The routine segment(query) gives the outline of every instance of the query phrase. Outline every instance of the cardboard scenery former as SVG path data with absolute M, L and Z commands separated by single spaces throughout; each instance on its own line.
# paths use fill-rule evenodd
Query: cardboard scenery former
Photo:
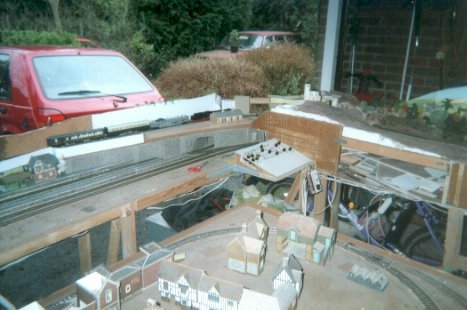
M 275 138 L 287 144 L 303 153 L 311 159 L 316 161 L 317 168 L 336 173 L 340 155 L 340 145 L 338 141 L 342 131 L 342 126 L 321 121 L 271 112 L 265 112 L 252 122 L 252 128 L 268 131 L 268 139 Z

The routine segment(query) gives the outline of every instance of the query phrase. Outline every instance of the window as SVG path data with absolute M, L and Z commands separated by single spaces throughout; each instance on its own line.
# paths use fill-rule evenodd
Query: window
M 264 39 L 264 41 L 263 46 L 266 47 L 270 46 L 273 42 L 273 37 L 271 36 L 266 36 Z
M 211 301 L 218 303 L 219 301 L 219 297 L 218 295 L 213 293 L 209 293 L 208 296 L 208 300 Z
M 43 56 L 33 58 L 33 64 L 45 96 L 50 99 L 67 99 L 106 96 L 110 94 L 117 95 L 152 91 L 152 87 L 134 67 L 121 57 L 117 56 L 81 55 L 70 55 L 68 56 Z
M 289 233 L 289 237 L 291 241 L 296 241 L 297 235 L 296 237 L 296 232 L 293 230 L 292 229 Z
M 112 291 L 111 289 L 107 289 L 105 292 L 105 301 L 106 303 L 110 303 L 112 300 Z
M 130 293 L 131 291 L 131 284 L 127 284 L 125 287 L 125 293 Z
M 186 294 L 186 293 L 188 289 L 188 287 L 189 286 L 180 284 L 178 285 L 181 293 Z
M 164 290 L 168 290 L 168 284 L 165 280 L 163 283 L 163 288 Z
M 11 95 L 10 74 L 10 59 L 9 55 L 1 54 L 0 55 L 0 99 L 11 99 Z

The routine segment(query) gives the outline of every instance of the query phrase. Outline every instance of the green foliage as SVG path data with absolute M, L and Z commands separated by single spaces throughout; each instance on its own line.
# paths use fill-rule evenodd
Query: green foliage
M 314 64 L 308 50 L 302 47 L 295 45 L 280 45 L 265 49 L 260 49 L 254 50 L 242 56 L 246 58 L 251 63 L 260 67 L 264 73 L 269 83 L 271 94 L 280 95 L 296 95 L 301 94 L 305 83 L 310 80 L 314 71 Z
M 236 46 L 238 45 L 239 37 L 238 31 L 235 29 L 231 31 L 229 37 L 229 42 L 231 46 Z
M 80 44 L 76 40 L 77 36 L 75 34 L 63 32 L 51 31 L 42 31 L 26 30 L 22 31 L 8 30 L 2 30 L 0 33 L 0 40 L 1 44 L 6 45 L 18 45 L 22 46 L 29 45 L 74 45 L 76 46 Z
M 268 92 L 268 83 L 263 73 L 260 68 L 248 62 L 241 57 L 231 57 L 220 59 L 207 59 L 193 57 L 185 59 L 182 59 L 176 62 L 172 62 L 155 83 L 162 95 L 167 99 L 198 97 L 204 95 L 215 92 L 223 97 L 232 98 L 236 95 L 256 96 L 265 96 Z
M 209 0 L 203 1 L 181 0 L 139 0 L 137 4 L 137 9 L 146 27 L 145 34 L 149 41 L 153 43 L 158 59 L 158 67 L 163 68 L 171 61 L 181 57 L 185 57 L 201 51 L 212 49 L 218 44 L 222 37 L 233 29 L 244 29 L 249 26 L 251 15 L 251 5 L 249 0 Z
M 255 17 L 253 26 L 254 28 L 274 30 L 286 30 L 298 32 L 302 42 L 307 47 L 312 49 L 313 53 L 315 52 L 317 47 L 318 21 L 319 0 L 252 0 L 253 14 Z

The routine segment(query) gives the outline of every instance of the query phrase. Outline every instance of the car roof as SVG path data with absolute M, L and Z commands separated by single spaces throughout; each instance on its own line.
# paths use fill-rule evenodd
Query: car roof
M 118 52 L 110 50 L 98 48 L 71 47 L 68 46 L 4 46 L 0 48 L 0 52 L 4 52 L 18 54 L 44 55 L 52 54 L 55 55 L 82 54 L 110 54 L 121 55 Z
M 257 30 L 253 31 L 240 31 L 237 33 L 242 34 L 247 34 L 263 36 L 276 35 L 297 35 L 297 33 L 288 31 L 270 31 L 266 30 L 264 31 L 260 30 Z

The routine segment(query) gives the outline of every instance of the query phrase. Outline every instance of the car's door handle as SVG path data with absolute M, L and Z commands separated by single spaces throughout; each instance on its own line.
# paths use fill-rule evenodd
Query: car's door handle
M 6 108 L 2 107 L 0 107 L 0 114 L 6 114 L 7 110 Z

